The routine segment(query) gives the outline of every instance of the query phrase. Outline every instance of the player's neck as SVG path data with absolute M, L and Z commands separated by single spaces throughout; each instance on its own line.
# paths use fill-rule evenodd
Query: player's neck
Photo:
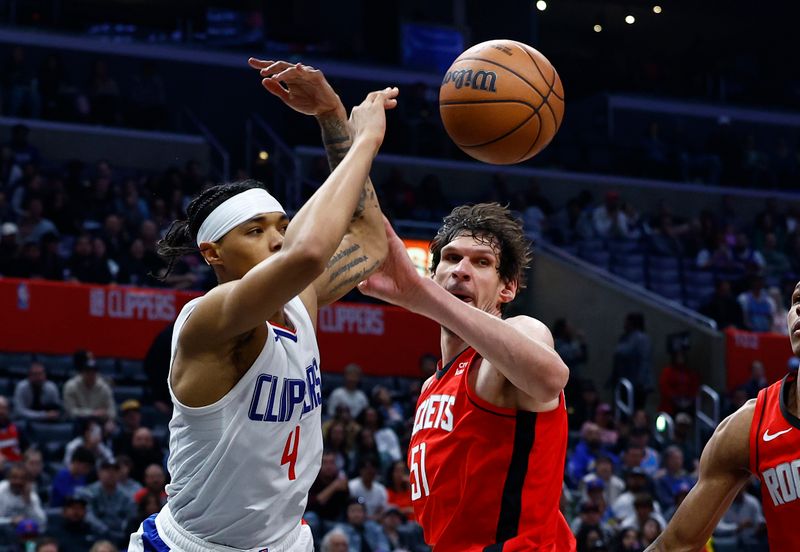
M 466 348 L 467 344 L 458 336 L 443 326 L 441 330 L 440 342 L 442 354 L 442 365 L 445 365 Z

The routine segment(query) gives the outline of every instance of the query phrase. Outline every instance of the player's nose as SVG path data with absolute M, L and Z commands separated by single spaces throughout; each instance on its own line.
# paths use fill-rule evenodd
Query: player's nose
M 468 260 L 464 257 L 453 269 L 453 275 L 459 279 L 465 280 L 469 280 L 471 277 L 471 266 Z

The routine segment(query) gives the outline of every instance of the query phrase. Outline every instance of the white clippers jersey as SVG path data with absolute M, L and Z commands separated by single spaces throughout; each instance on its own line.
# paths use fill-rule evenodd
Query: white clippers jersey
M 268 336 L 263 349 L 253 364 L 232 390 L 214 404 L 195 408 L 180 404 L 169 387 L 175 407 L 171 421 L 168 466 L 172 481 L 167 487 L 170 509 L 175 520 L 186 531 L 209 542 L 240 549 L 267 548 L 280 541 L 300 523 L 307 502 L 307 494 L 319 471 L 323 446 L 321 427 L 321 395 L 318 345 L 310 317 L 298 296 L 285 306 L 285 313 L 297 332 L 268 324 Z M 186 304 L 177 318 L 172 339 L 172 357 L 174 361 L 178 336 L 183 325 L 202 297 Z

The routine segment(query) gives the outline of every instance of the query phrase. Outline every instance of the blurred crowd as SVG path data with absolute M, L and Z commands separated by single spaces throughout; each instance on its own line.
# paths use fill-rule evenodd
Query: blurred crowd
M 28 366 L 20 366 L 20 355 L 0 354 L 0 387 L 0 435 L 0 541 L 0 550 L 105 551 L 125 550 L 128 536 L 148 516 L 158 511 L 166 501 L 169 401 L 164 392 L 170 340 L 156 339 L 143 365 L 137 365 L 138 386 L 133 386 L 110 359 L 97 359 L 84 349 L 65 359 L 44 355 L 28 355 Z M 655 386 L 651 343 L 640 314 L 629 313 L 616 346 L 610 385 L 636 371 L 650 376 L 633 382 L 642 398 L 629 418 L 602 400 L 597 384 L 584 373 L 589 354 L 582 332 L 563 319 L 553 325 L 555 348 L 571 369 L 571 379 L 566 392 L 570 434 L 561 508 L 578 539 L 578 551 L 641 551 L 658 536 L 696 480 L 702 441 L 696 437 L 694 403 L 699 379 L 696 369 L 687 365 L 685 350 L 675 349 L 671 363 L 660 372 L 660 410 L 671 415 L 672 431 L 659 431 L 640 403 Z M 365 376 L 357 364 L 348 365 L 342 374 L 326 373 L 323 378 L 323 454 L 321 471 L 310 489 L 306 516 L 319 550 L 330 552 L 427 552 L 420 526 L 414 522 L 406 452 L 412 429 L 415 404 L 423 381 L 436 371 L 438 357 L 428 353 L 419 359 L 419 378 Z M 715 550 L 766 550 L 764 522 L 755 481 L 739 495 L 713 535 Z M 757 362 L 750 379 L 730 396 L 723 408 L 728 413 L 768 385 Z

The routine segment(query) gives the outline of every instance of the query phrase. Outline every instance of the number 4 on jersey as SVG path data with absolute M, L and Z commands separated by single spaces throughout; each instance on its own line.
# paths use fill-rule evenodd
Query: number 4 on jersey
M 410 473 L 411 471 L 411 480 L 412 500 L 416 500 L 422 497 L 423 491 L 426 497 L 430 494 L 426 471 L 425 462 L 426 442 L 412 448 L 411 456 L 410 460 L 411 464 Z M 419 458 L 419 463 L 417 460 L 417 455 Z
M 289 434 L 286 443 L 281 460 L 281 465 L 289 464 L 288 475 L 289 480 L 295 480 L 296 478 L 295 467 L 299 448 L 300 430 L 300 426 L 298 425 L 293 432 Z

